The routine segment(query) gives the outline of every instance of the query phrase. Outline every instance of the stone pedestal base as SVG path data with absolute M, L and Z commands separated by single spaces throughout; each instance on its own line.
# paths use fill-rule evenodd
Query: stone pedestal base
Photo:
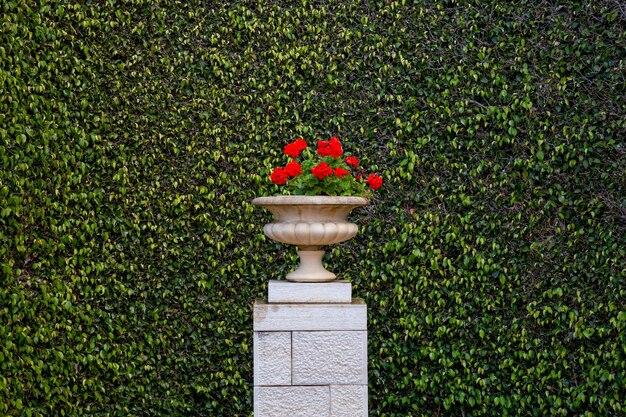
M 368 412 L 367 389 L 367 315 L 366 306 L 359 298 L 347 303 L 338 303 L 334 300 L 324 303 L 319 301 L 319 295 L 314 297 L 317 303 L 274 303 L 256 302 L 254 308 L 254 417 L 366 417 Z

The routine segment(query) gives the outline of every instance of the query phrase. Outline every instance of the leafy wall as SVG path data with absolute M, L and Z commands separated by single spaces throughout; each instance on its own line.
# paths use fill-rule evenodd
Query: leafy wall
M 249 204 L 253 197 L 277 192 L 267 179 L 271 167 L 282 162 L 281 147 L 299 135 L 311 141 L 333 134 L 387 180 L 373 205 L 356 216 L 363 232 L 355 239 L 332 250 L 328 260 L 349 279 L 369 306 L 371 416 L 414 416 L 617 416 L 626 414 L 626 33 L 626 6 L 622 0 L 572 1 L 249 1 L 217 2 L 166 0 L 6 0 L 0 6 L 0 414 L 9 416 L 86 415 L 250 416 L 252 411 L 251 307 L 255 298 L 264 297 L 267 280 L 284 276 L 297 261 L 293 250 L 265 239 L 260 227 L 270 216 Z

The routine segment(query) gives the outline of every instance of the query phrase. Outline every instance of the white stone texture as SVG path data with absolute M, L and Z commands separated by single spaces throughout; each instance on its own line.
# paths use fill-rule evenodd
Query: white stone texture
M 350 282 L 342 280 L 330 282 L 310 283 L 304 283 L 281 280 L 270 280 L 268 284 L 268 303 L 343 303 L 350 304 L 352 299 L 352 290 Z
M 254 387 L 254 417 L 329 417 L 330 413 L 330 386 L 285 386 L 281 387 Z
M 367 417 L 368 413 L 368 389 L 367 385 L 339 385 L 330 387 L 331 407 L 330 417 Z
M 257 301 L 254 306 L 254 314 L 253 327 L 254 331 L 322 331 L 345 330 L 367 330 L 367 314 L 366 305 L 361 299 L 353 299 L 352 304 L 271 304 Z
M 292 385 L 367 385 L 367 331 L 319 331 L 317 332 L 292 332 Z
M 254 346 L 253 350 L 254 356 L 254 385 L 291 385 L 291 332 L 254 332 L 253 342 Z

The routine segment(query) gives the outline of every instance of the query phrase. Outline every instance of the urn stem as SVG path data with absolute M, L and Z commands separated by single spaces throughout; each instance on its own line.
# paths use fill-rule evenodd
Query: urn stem
M 297 269 L 286 276 L 286 280 L 297 282 L 326 282 L 335 280 L 336 276 L 335 274 L 325 269 L 322 263 L 322 259 L 325 252 L 324 250 L 299 250 L 298 253 L 300 260 L 300 264 Z

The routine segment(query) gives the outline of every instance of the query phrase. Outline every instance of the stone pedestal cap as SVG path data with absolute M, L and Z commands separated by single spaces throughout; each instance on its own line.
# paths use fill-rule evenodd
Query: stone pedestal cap
M 350 282 L 341 280 L 339 281 L 312 283 L 307 283 L 293 282 L 282 280 L 271 280 L 268 284 L 268 303 L 351 303 L 352 297 L 352 288 Z

